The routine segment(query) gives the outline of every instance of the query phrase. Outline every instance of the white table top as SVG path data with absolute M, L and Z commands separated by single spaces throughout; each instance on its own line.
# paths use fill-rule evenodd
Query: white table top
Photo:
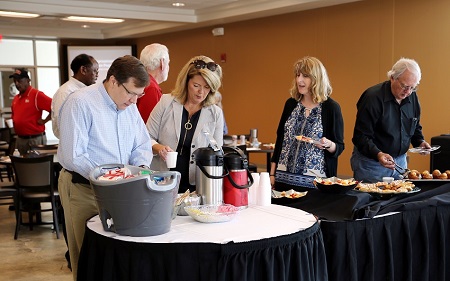
M 93 231 L 104 236 L 124 241 L 144 243 L 192 243 L 199 242 L 224 244 L 230 242 L 245 242 L 281 236 L 295 233 L 313 226 L 317 221 L 314 216 L 298 209 L 277 205 L 271 205 L 269 206 L 252 206 L 246 209 L 241 210 L 237 216 L 232 220 L 228 222 L 218 223 L 205 223 L 197 222 L 189 216 L 177 216 L 172 222 L 170 231 L 164 234 L 155 236 L 139 237 L 121 236 L 113 232 L 104 232 L 100 219 L 98 215 L 88 221 L 87 227 Z

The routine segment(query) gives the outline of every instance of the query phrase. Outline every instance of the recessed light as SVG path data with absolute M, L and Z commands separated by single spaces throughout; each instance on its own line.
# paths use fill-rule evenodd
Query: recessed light
M 35 18 L 40 16 L 39 14 L 25 13 L 16 12 L 6 11 L 0 11 L 0 16 L 10 17 L 23 18 Z
M 81 25 L 83 26 L 81 27 L 86 29 L 91 27 L 88 25 Z
M 185 5 L 185 3 L 180 2 L 179 2 L 172 3 L 172 6 L 177 7 L 184 7 Z
M 105 18 L 84 17 L 74 16 L 69 16 L 61 19 L 64 20 L 68 21 L 85 22 L 104 23 L 119 23 L 124 21 L 123 19 Z

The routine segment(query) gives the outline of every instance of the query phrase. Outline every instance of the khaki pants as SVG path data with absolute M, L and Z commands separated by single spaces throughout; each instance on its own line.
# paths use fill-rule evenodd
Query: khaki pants
M 61 202 L 63 207 L 67 234 L 67 239 L 70 257 L 71 266 L 74 280 L 77 280 L 78 261 L 85 231 L 86 221 L 90 218 L 98 214 L 98 210 L 95 200 L 94 193 L 90 186 L 85 184 L 76 184 L 72 183 L 72 174 L 63 169 L 60 174 L 58 182 L 58 189 L 60 194 Z

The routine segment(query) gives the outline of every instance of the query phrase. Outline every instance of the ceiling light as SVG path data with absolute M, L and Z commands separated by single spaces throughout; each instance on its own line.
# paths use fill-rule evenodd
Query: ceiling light
M 83 22 L 106 23 L 119 23 L 125 21 L 122 19 L 104 18 L 85 17 L 73 16 L 69 16 L 65 18 L 62 18 L 62 20 L 70 21 Z
M 16 12 L 6 11 L 0 11 L 0 16 L 10 17 L 23 18 L 35 18 L 40 16 L 39 14 L 25 13 Z
M 180 2 L 179 2 L 172 3 L 172 6 L 177 7 L 183 7 L 186 5 L 184 3 Z

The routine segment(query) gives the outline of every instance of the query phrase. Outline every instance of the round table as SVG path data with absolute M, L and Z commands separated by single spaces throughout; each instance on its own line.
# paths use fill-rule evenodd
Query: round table
M 328 280 L 325 254 L 322 235 L 317 221 L 314 216 L 298 209 L 275 205 L 268 206 L 252 206 L 241 211 L 232 221 L 223 223 L 200 223 L 187 216 L 178 216 L 172 222 L 171 229 L 168 233 L 156 236 L 140 237 L 120 236 L 115 233 L 104 231 L 98 215 L 88 221 L 79 261 L 78 280 L 197 280 L 275 280 L 279 281 L 288 280 L 316 280 Z

